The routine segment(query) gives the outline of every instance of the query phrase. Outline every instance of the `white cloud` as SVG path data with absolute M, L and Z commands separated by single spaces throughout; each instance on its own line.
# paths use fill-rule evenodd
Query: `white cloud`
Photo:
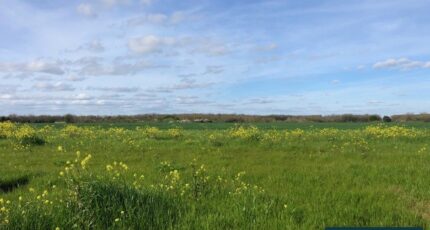
M 15 92 L 17 91 L 19 87 L 18 85 L 4 84 L 0 84 L 0 93 L 6 93 Z
M 193 52 L 202 53 L 207 55 L 210 56 L 221 56 L 225 55 L 230 52 L 230 49 L 224 44 L 217 42 L 210 41 L 206 41 L 202 40 L 197 46 L 196 48 L 191 51 Z
M 0 72 L 4 72 L 33 73 L 46 73 L 56 75 L 60 75 L 64 74 L 64 70 L 61 67 L 61 63 L 57 61 L 58 62 L 50 62 L 45 60 L 37 59 L 39 60 L 35 60 L 25 63 L 11 63 L 13 62 L 0 63 Z
M 64 74 L 64 71 L 59 67 L 59 63 L 51 63 L 41 60 L 30 61 L 26 66 L 26 69 L 30 72 L 39 72 L 52 74 L 56 75 L 60 75 Z
M 13 95 L 9 94 L 4 94 L 0 95 L 0 100 L 6 100 L 14 98 L 13 97 Z
M 83 81 L 87 78 L 80 76 L 72 75 L 68 77 L 67 76 L 67 80 L 75 82 L 82 81 Z
M 108 64 L 102 64 L 96 60 L 91 59 L 87 61 L 83 61 L 82 66 L 79 71 L 79 74 L 90 76 L 98 76 L 109 75 L 113 76 L 124 75 L 132 75 L 149 68 L 154 68 L 158 67 L 151 64 L 145 61 L 138 61 L 132 64 L 128 63 L 124 63 L 119 60 L 116 60 Z
M 93 99 L 93 97 L 88 95 L 89 94 L 82 93 L 80 93 L 76 95 L 71 98 L 73 100 L 89 100 Z
M 189 105 L 210 104 L 214 102 L 207 100 L 202 100 L 202 98 L 197 96 L 179 96 L 175 98 L 175 102 L 176 104 L 185 105 Z
M 252 105 L 259 104 L 270 104 L 276 102 L 275 100 L 268 98 L 251 98 L 249 99 L 248 99 L 242 102 L 244 104 L 254 104 Z
M 394 69 L 407 70 L 421 68 L 430 68 L 430 61 L 428 62 L 416 61 L 405 58 L 401 58 L 397 59 L 391 58 L 393 59 L 389 59 L 375 63 L 372 68 L 379 69 Z
M 75 89 L 72 85 L 63 83 L 62 82 L 58 82 L 54 84 L 48 83 L 37 83 L 32 86 L 35 88 L 35 89 L 51 91 L 74 91 Z
M 91 90 L 104 91 L 109 92 L 126 93 L 135 92 L 139 91 L 139 88 L 137 87 L 87 87 L 87 90 Z
M 97 17 L 97 14 L 96 14 L 92 5 L 87 3 L 82 3 L 78 5 L 76 9 L 79 14 L 89 17 Z
M 3 76 L 3 79 L 18 79 L 22 80 L 28 78 L 32 76 L 32 73 L 19 73 L 17 74 L 8 74 Z
M 54 79 L 49 75 L 40 75 L 42 76 L 37 76 L 32 80 L 37 81 L 51 81 Z
M 158 87 L 158 88 L 149 91 L 151 92 L 166 93 L 170 93 L 179 90 L 199 89 L 203 88 L 207 88 L 212 86 L 216 83 L 211 82 L 201 83 L 196 82 L 196 80 L 195 79 L 183 78 L 179 83 L 169 86 Z
M 188 17 L 186 13 L 181 11 L 177 11 L 169 15 L 163 14 L 161 13 L 147 14 L 140 16 L 128 19 L 127 21 L 127 25 L 132 26 L 141 26 L 150 24 L 161 25 L 175 25 L 180 23 L 187 19 Z
M 130 50 L 136 53 L 141 53 L 141 54 L 157 52 L 162 52 L 163 48 L 176 44 L 177 42 L 175 38 L 167 37 L 158 37 L 153 35 L 150 35 L 146 36 L 129 39 L 128 46 Z

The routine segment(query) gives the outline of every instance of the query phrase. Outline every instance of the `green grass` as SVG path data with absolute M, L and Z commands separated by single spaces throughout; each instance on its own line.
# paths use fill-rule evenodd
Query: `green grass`
M 63 124 L 58 124 L 51 130 L 37 133 L 46 142 L 42 145 L 30 145 L 25 148 L 17 148 L 12 138 L 0 138 L 0 189 L 0 197 L 5 201 L 10 199 L 8 218 L 9 224 L 0 225 L 0 229 L 54 229 L 58 226 L 62 229 L 78 228 L 107 229 L 323 229 L 328 226 L 430 226 L 430 147 L 430 128 L 428 123 L 411 123 L 399 124 L 418 136 L 399 135 L 392 137 L 379 137 L 364 133 L 364 128 L 370 123 L 254 123 L 260 129 L 254 138 L 231 137 L 233 123 L 194 124 L 144 123 L 139 124 L 79 124 L 78 126 L 93 130 L 93 134 L 64 135 Z M 68 162 L 76 159 L 76 151 L 81 151 L 81 157 L 75 165 L 75 171 L 69 176 L 61 177 L 58 172 L 63 171 Z M 121 171 L 118 177 L 105 167 L 115 161 L 125 163 L 129 169 Z M 135 130 L 136 126 L 145 127 L 158 127 L 162 130 L 156 136 Z M 283 137 L 285 131 L 298 128 L 305 130 L 303 135 Z M 93 155 L 86 170 L 81 169 L 80 161 L 89 154 Z M 174 137 L 168 134 L 168 129 L 180 126 L 182 136 Z M 325 128 L 334 128 L 340 132 L 326 135 L 320 133 Z M 264 139 L 263 135 L 273 132 L 283 138 Z M 113 126 L 125 129 L 117 132 L 109 131 Z M 180 175 L 177 181 L 174 177 L 174 170 Z M 38 199 L 46 189 L 49 194 Z M 242 177 L 236 178 L 240 172 L 246 172 Z M 44 204 L 45 200 L 52 201 L 52 205 Z M 41 130 L 42 125 L 36 125 L 37 130 Z M 199 171 L 201 164 L 206 169 Z M 138 180 L 139 186 L 132 184 Z

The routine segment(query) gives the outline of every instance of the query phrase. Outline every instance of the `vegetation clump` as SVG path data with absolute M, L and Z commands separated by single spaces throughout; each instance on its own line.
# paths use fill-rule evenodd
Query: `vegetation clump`
M 388 116 L 384 116 L 382 120 L 385 122 L 392 122 L 392 118 Z

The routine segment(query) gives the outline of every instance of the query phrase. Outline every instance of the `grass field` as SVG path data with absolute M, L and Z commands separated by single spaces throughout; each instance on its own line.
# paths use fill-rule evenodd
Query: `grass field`
M 430 123 L 389 124 L 369 123 L 261 123 L 237 125 L 228 123 L 188 124 L 167 123 L 48 125 L 18 125 L 10 123 L 0 123 L 0 229 L 288 229 L 323 229 L 328 226 L 430 226 Z

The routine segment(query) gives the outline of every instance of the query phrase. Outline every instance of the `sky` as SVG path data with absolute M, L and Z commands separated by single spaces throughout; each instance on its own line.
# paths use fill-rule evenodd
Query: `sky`
M 430 112 L 430 13 L 430 0 L 264 0 L 260 1 L 246 0 L 67 0 L 60 1 L 36 0 L 0 0 L 0 115 L 17 114 L 53 114 L 102 115 L 160 113 L 217 113 L 306 115 L 311 114 L 375 114 L 385 115 Z

